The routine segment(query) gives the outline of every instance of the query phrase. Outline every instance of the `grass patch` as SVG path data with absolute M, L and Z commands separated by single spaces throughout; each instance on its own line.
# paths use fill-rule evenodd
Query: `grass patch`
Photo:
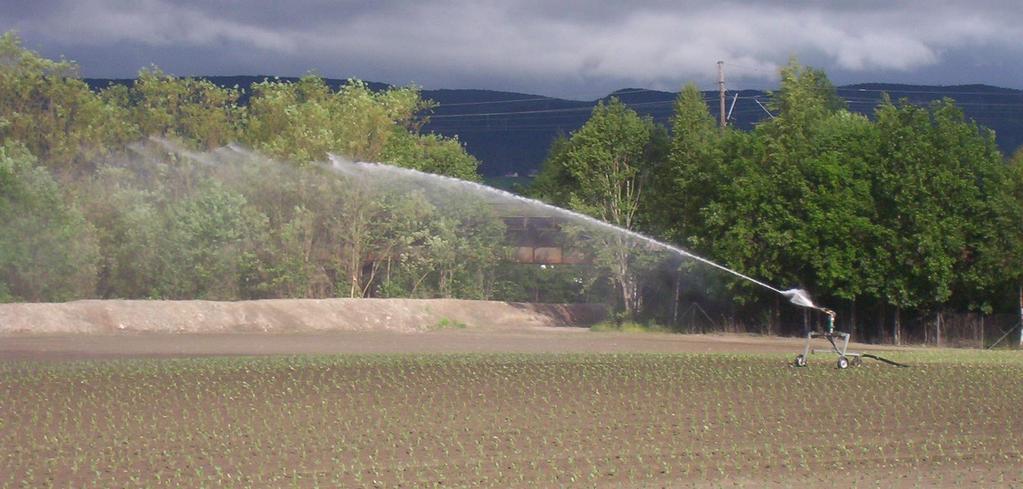
M 614 332 L 637 333 L 669 333 L 673 331 L 663 326 L 655 324 L 645 324 L 628 321 L 620 323 L 612 322 L 603 322 L 595 324 L 589 328 L 594 332 Z
M 452 329 L 466 329 L 467 325 L 461 322 L 447 318 L 442 318 L 428 329 L 432 331 Z

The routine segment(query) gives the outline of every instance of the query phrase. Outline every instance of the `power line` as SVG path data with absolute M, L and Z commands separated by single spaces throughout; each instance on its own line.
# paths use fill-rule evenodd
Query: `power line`
M 874 89 L 843 87 L 836 87 L 835 90 L 845 92 L 865 92 L 888 93 L 897 93 L 901 94 L 905 93 L 914 94 L 935 94 L 958 95 L 987 95 L 995 97 L 1010 96 L 1023 96 L 1023 91 L 1008 89 L 1004 92 L 999 93 L 993 92 L 965 91 L 958 91 L 949 89 L 945 90 L 907 90 L 895 88 L 887 89 Z
M 495 104 L 516 103 L 544 101 L 557 102 L 580 103 L 588 103 L 591 101 L 581 100 L 575 100 L 563 99 L 552 97 L 536 96 L 538 97 L 514 99 L 473 102 L 438 103 L 438 108 L 445 107 L 468 106 L 491 105 Z M 618 91 L 596 100 L 601 100 L 604 98 L 612 97 L 624 94 L 648 93 L 674 93 L 650 89 L 627 89 Z
M 856 93 L 889 93 L 896 97 L 904 95 L 939 95 L 955 97 L 989 95 L 993 97 L 1016 96 L 1023 96 L 1023 91 L 1016 92 L 1007 90 L 1001 93 L 956 90 L 952 88 L 939 90 L 925 90 L 901 89 L 897 87 L 883 88 L 827 87 L 818 87 L 819 90 L 833 90 L 837 94 L 851 94 L 841 96 L 848 104 L 859 105 L 870 103 L 879 103 L 884 99 L 878 98 L 863 98 L 851 96 Z M 468 113 L 439 113 L 432 115 L 430 119 L 449 119 L 524 116 L 538 114 L 573 113 L 591 111 L 593 106 L 588 104 L 580 106 L 545 109 L 517 110 Z M 530 97 L 517 99 L 440 104 L 434 109 L 440 111 L 445 108 L 535 102 L 587 102 L 579 101 L 569 101 L 548 97 Z M 991 102 L 957 101 L 957 106 L 990 108 L 995 107 L 1023 107 L 1023 103 L 1003 102 Z M 674 100 L 625 103 L 631 107 L 652 107 L 673 104 Z M 625 89 L 608 96 L 626 95 L 641 93 L 675 93 L 649 89 Z M 763 95 L 749 96 L 738 96 L 737 99 L 752 100 L 758 103 L 757 97 L 771 98 L 772 91 L 764 91 Z M 707 103 L 719 98 L 712 93 L 704 93 L 702 99 Z M 752 67 L 736 64 L 729 64 L 741 69 L 753 69 Z
M 556 117 L 575 117 L 580 113 L 593 111 L 594 104 L 587 104 L 582 106 L 547 109 L 517 110 L 486 112 L 443 114 L 434 114 L 429 116 L 433 126 L 443 126 L 444 120 L 465 120 L 497 118 L 494 125 L 500 128 L 502 120 L 512 117 L 546 114 Z M 1013 114 L 1015 108 L 1023 108 L 1023 102 L 990 102 L 960 101 L 955 101 L 957 107 L 971 108 L 969 116 L 974 117 L 982 117 L 986 114 L 992 115 Z M 625 103 L 628 107 L 641 108 L 657 118 L 656 113 L 671 108 L 676 101 L 673 99 L 641 102 Z M 839 96 L 848 104 L 858 106 L 881 104 L 884 99 L 880 97 Z M 959 95 L 970 94 L 988 94 L 984 92 L 965 92 L 926 90 L 895 91 L 896 94 L 911 93 L 936 95 L 945 94 Z M 751 100 L 758 105 L 762 103 L 760 99 L 772 99 L 772 92 L 750 96 L 736 95 L 736 99 Z M 558 100 L 546 98 L 534 98 L 532 99 L 518 99 L 506 101 L 470 102 L 460 105 L 480 105 L 521 101 Z M 879 89 L 854 89 L 847 88 L 835 90 L 847 93 L 889 93 L 892 91 Z M 704 102 L 708 103 L 716 99 L 716 94 L 705 94 L 702 98 Z M 543 125 L 557 128 L 575 126 L 575 121 L 569 124 L 549 124 Z M 658 92 L 654 90 L 643 89 L 636 89 L 617 93 Z M 914 105 L 925 105 L 924 101 L 909 102 Z M 478 125 L 464 126 L 471 129 L 476 129 Z M 740 109 L 736 114 L 750 113 Z M 526 128 L 520 122 L 519 128 Z M 457 103 L 446 106 L 458 106 Z M 542 126 L 532 126 L 538 128 Z
M 430 116 L 431 119 L 444 119 L 501 116 L 512 116 L 538 114 L 584 112 L 591 112 L 595 106 L 589 105 L 585 106 L 553 109 L 540 109 L 517 111 L 491 112 L 471 113 L 445 114 L 439 114 Z M 624 104 L 630 107 L 642 107 L 674 104 L 676 100 L 666 100 L 662 101 L 654 101 L 630 103 Z

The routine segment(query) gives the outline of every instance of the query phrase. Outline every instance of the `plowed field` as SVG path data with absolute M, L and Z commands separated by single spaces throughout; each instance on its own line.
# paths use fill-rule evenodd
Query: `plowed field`
M 832 357 L 812 358 L 808 369 L 788 366 L 799 342 L 773 339 L 602 334 L 560 329 L 507 332 L 466 330 L 411 334 L 154 336 L 145 335 L 0 337 L 0 487 L 898 487 L 1018 487 L 1022 486 L 1023 358 L 1018 352 L 896 351 L 885 355 L 914 366 L 899 369 L 875 363 L 838 371 Z

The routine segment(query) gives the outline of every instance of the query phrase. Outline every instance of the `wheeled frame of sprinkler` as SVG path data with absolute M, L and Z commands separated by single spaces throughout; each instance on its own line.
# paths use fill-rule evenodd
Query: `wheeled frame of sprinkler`
M 808 355 L 820 353 L 837 355 L 837 368 L 844 369 L 850 366 L 861 366 L 864 358 L 871 358 L 897 367 L 909 367 L 903 364 L 874 355 L 861 352 L 852 352 L 848 350 L 849 341 L 851 334 L 835 330 L 835 323 L 836 313 L 830 309 L 817 307 L 828 316 L 824 331 L 820 332 L 811 330 L 807 332 L 802 353 L 796 356 L 794 363 L 795 367 L 807 367 Z M 811 349 L 811 341 L 815 338 L 825 338 L 832 348 L 818 349 Z
M 848 351 L 849 340 L 851 335 L 845 332 L 835 331 L 834 322 L 837 314 L 828 308 L 819 309 L 827 315 L 827 320 L 825 331 L 819 332 L 811 330 L 807 332 L 803 352 L 796 357 L 794 363 L 798 368 L 807 366 L 808 355 L 812 353 L 832 353 L 838 356 L 837 365 L 838 369 L 844 369 L 850 366 L 858 366 L 862 364 L 862 353 Z M 831 349 L 810 349 L 811 341 L 815 338 L 824 338 L 831 344 Z

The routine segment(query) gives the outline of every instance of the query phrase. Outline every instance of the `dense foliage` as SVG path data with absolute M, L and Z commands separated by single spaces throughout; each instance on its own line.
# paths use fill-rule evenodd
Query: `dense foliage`
M 1012 311 L 1013 297 L 1023 275 L 1023 208 L 1020 155 L 1007 162 L 994 143 L 993 133 L 965 119 L 953 101 L 947 99 L 924 107 L 885 99 L 871 119 L 846 111 L 823 72 L 791 63 L 781 71 L 781 87 L 772 97 L 773 118 L 749 133 L 718 129 L 697 88 L 688 85 L 680 94 L 675 109 L 670 150 L 641 166 L 653 188 L 637 201 L 636 217 L 628 226 L 680 245 L 768 283 L 807 289 L 823 303 L 840 305 L 845 323 L 855 329 L 866 312 L 877 313 L 870 335 L 900 339 L 902 317 L 934 314 L 946 310 Z M 610 200 L 623 195 L 619 189 L 595 185 L 580 177 L 587 171 L 614 176 L 592 162 L 583 170 L 565 154 L 603 150 L 603 142 L 627 138 L 634 132 L 628 124 L 589 125 L 554 146 L 533 191 L 548 199 L 574 195 L 582 188 Z M 738 300 L 737 316 L 772 326 L 779 321 L 778 296 L 749 282 L 735 279 L 726 294 Z M 606 219 L 601 209 L 561 198 L 569 207 Z M 660 143 L 654 130 L 631 145 L 656 148 Z M 671 291 L 655 282 L 644 284 L 650 294 L 671 297 Z M 590 123 L 601 117 L 599 106 Z
M 270 80 L 254 85 L 245 105 L 240 105 L 241 88 L 224 89 L 204 80 L 174 78 L 155 67 L 143 69 L 131 86 L 114 85 L 94 93 L 79 79 L 73 62 L 47 60 L 21 47 L 16 35 L 0 36 L 0 283 L 0 301 L 56 301 L 84 298 L 236 299 L 282 297 L 387 296 L 488 298 L 495 289 L 508 291 L 512 284 L 501 283 L 498 267 L 504 226 L 497 216 L 467 196 L 452 198 L 443 209 L 424 198 L 423 190 L 392 192 L 334 174 L 321 163 L 332 153 L 352 160 L 385 161 L 419 170 L 476 181 L 478 163 L 456 140 L 419 132 L 423 111 L 431 106 L 413 87 L 374 92 L 356 80 L 334 92 L 319 78 L 307 75 L 295 84 Z M 259 151 L 212 151 L 235 141 Z
M 635 231 L 639 223 L 642 197 L 647 190 L 650 166 L 659 158 L 658 149 L 665 138 L 651 120 L 641 116 L 613 97 L 608 104 L 597 104 L 588 122 L 569 139 L 558 142 L 552 151 L 544 172 L 537 180 L 536 189 L 557 205 L 590 215 L 626 230 Z M 641 307 L 640 285 L 636 267 L 646 256 L 636 248 L 640 244 L 620 234 L 607 234 L 585 241 L 584 251 L 593 256 L 595 265 L 609 276 L 619 291 L 625 315 L 632 317 Z

